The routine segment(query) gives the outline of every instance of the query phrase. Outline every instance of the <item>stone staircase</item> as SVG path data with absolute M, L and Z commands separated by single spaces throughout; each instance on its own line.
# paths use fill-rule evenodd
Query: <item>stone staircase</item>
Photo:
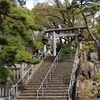
M 70 81 L 71 74 L 73 61 L 74 61 L 74 56 L 62 56 L 64 57 L 60 57 L 60 59 L 59 59 L 57 67 L 54 74 L 52 75 L 51 82 L 50 80 L 47 86 L 48 87 L 44 87 L 44 91 L 43 94 L 44 94 L 42 97 L 41 92 L 40 90 L 39 95 L 39 100 L 68 100 L 68 89 Z M 53 56 L 49 56 L 51 57 L 47 57 L 42 64 L 31 78 L 27 84 L 25 86 L 22 91 L 20 91 L 16 98 L 13 99 L 15 100 L 38 100 L 36 99 L 37 91 L 45 76 L 47 72 L 52 64 L 52 61 L 53 63 L 55 57 Z

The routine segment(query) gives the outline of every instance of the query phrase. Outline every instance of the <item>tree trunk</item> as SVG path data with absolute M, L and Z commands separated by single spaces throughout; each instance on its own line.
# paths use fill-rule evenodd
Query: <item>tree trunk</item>
M 84 13 L 82 13 L 84 19 L 87 29 L 88 32 L 91 37 L 94 41 L 96 45 L 97 52 L 98 56 L 98 60 L 100 60 L 100 45 L 98 41 L 92 33 L 92 32 L 89 27 L 88 24 L 86 17 Z

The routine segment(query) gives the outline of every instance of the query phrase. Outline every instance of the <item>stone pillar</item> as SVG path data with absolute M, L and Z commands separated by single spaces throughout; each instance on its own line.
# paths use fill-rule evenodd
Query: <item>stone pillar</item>
M 82 46 L 82 41 L 80 41 L 79 44 L 79 49 L 83 49 Z
M 75 38 L 75 43 L 79 50 L 79 48 L 78 37 L 77 35 Z
M 56 35 L 54 31 L 52 35 L 53 41 L 53 55 L 56 56 L 56 36 L 54 35 Z
M 51 49 L 51 44 L 49 43 L 47 43 L 46 47 L 47 45 L 47 54 L 45 55 L 49 56 L 52 56 Z
M 20 67 L 20 78 L 22 78 L 24 74 L 24 63 L 22 63 Z
M 46 43 L 44 46 L 44 57 L 46 54 Z

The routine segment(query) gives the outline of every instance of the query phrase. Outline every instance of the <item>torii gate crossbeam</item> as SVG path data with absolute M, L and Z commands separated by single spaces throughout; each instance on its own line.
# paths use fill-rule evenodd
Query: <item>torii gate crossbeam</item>
M 85 26 L 82 26 L 78 27 L 71 27 L 67 28 L 55 29 L 51 29 L 45 30 L 45 33 L 50 33 L 54 31 L 56 32 L 67 31 L 75 30 L 82 29 L 87 29 L 87 27 Z
M 77 36 L 81 33 L 76 34 L 74 33 L 67 34 L 69 33 L 65 34 L 58 34 L 60 35 L 56 34 L 55 35 L 56 31 L 57 33 L 66 31 L 79 30 L 80 31 L 82 29 L 87 29 L 87 27 L 83 26 L 79 27 L 71 27 L 67 28 L 55 29 L 51 29 L 45 30 L 45 33 L 53 33 L 52 35 L 53 41 L 53 55 L 56 56 L 56 39 L 54 38 L 59 37 L 66 37 L 73 36 Z
M 60 35 L 56 34 L 55 37 L 69 37 L 74 36 L 78 36 L 79 34 L 72 33 L 68 33 L 66 34 L 58 34 Z

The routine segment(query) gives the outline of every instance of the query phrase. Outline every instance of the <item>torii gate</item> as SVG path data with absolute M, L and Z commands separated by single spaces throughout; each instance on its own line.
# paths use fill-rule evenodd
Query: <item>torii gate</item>
M 82 33 L 80 33 L 80 30 L 85 29 L 86 29 L 88 28 L 83 26 L 81 27 L 71 27 L 67 28 L 55 29 L 51 29 L 45 30 L 45 33 L 52 33 L 52 37 L 53 41 L 52 40 L 53 44 L 53 55 L 56 56 L 56 38 L 59 37 L 67 37 L 78 36 Z M 74 30 L 72 31 L 77 30 L 78 32 L 78 34 L 74 33 L 60 34 L 55 34 L 59 32 L 71 31 Z

